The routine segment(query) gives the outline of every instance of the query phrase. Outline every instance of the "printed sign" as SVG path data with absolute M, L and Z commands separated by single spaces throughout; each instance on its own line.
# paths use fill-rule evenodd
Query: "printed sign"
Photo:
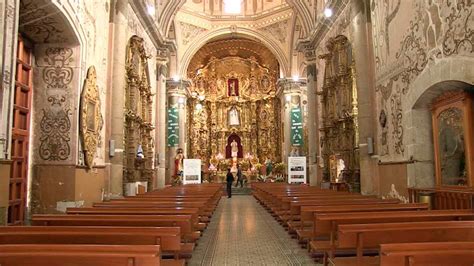
M 168 142 L 168 146 L 171 147 L 177 147 L 179 144 L 179 112 L 177 107 L 172 107 L 168 109 L 168 138 L 167 136 Z
M 291 123 L 291 144 L 294 146 L 302 146 L 303 144 L 303 130 L 302 115 L 301 108 L 297 107 L 298 108 L 292 108 L 290 115 Z
M 288 183 L 306 183 L 306 157 L 288 157 Z
M 200 184 L 201 182 L 201 160 L 199 159 L 184 159 L 183 162 L 183 184 Z

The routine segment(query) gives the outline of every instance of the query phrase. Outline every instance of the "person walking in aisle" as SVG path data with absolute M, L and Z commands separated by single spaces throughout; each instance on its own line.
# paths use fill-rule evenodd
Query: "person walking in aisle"
M 242 165 L 238 164 L 237 177 L 237 181 L 235 185 L 236 188 L 240 182 L 240 187 L 243 188 L 243 178 L 242 173 L 241 166 Z
M 227 173 L 226 177 L 227 187 L 227 192 L 228 198 L 231 198 L 232 196 L 232 184 L 234 180 L 233 173 L 232 175 L 231 170 L 229 167 Z

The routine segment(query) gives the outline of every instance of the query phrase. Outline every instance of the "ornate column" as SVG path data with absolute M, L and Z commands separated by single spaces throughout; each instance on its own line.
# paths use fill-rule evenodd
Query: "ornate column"
M 169 53 L 168 49 L 158 50 L 156 61 L 157 65 L 157 92 L 155 96 L 156 109 L 155 126 L 156 124 L 155 133 L 155 173 L 154 188 L 161 188 L 165 186 L 166 172 L 166 153 L 167 141 L 166 137 L 167 127 L 166 120 L 167 110 L 166 106 L 167 98 L 166 86 L 168 71 L 167 63 L 169 62 Z
M 185 80 L 180 80 L 166 79 L 167 106 L 167 116 L 166 120 L 167 122 L 166 129 L 167 127 L 166 140 L 166 157 L 168 161 L 166 165 L 168 165 L 165 177 L 165 184 L 170 184 L 171 178 L 175 171 L 175 166 L 174 161 L 178 148 L 182 148 L 186 159 L 187 158 L 186 154 L 187 124 L 187 100 L 188 92 L 187 88 L 190 86 L 190 82 Z M 177 140 L 172 140 L 173 136 L 170 136 L 170 128 L 169 119 L 170 115 L 169 113 L 173 108 L 177 108 L 178 125 Z
M 314 47 L 308 47 L 305 51 L 305 55 L 307 62 L 307 88 L 308 110 L 307 122 L 308 132 L 308 165 L 309 173 L 308 173 L 310 185 L 314 186 L 318 184 L 317 167 L 318 167 L 317 160 L 319 138 L 318 121 L 318 116 L 317 112 L 319 103 L 317 97 L 317 85 L 316 80 L 317 76 L 316 61 L 316 53 Z
M 304 149 L 304 143 L 308 140 L 304 138 L 304 134 L 302 132 L 301 137 L 302 139 L 301 144 L 297 144 L 292 138 L 291 133 L 291 117 L 292 109 L 296 108 L 300 108 L 301 112 L 300 114 L 303 116 L 302 104 L 301 99 L 306 85 L 306 81 L 302 79 L 297 80 L 289 79 L 280 79 L 277 83 L 278 90 L 277 93 L 280 99 L 282 107 L 281 110 L 281 118 L 282 118 L 284 135 L 282 149 L 282 161 L 287 162 L 287 158 L 290 154 L 293 149 L 298 149 L 300 156 L 306 156 Z M 305 125 L 306 124 L 303 118 L 302 116 L 301 120 L 302 124 Z M 304 131 L 304 127 L 302 131 Z

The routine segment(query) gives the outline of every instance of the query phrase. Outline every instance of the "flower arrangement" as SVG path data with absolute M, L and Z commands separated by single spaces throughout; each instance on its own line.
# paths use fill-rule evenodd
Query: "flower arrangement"
M 285 172 L 286 166 L 283 162 L 279 162 L 275 164 L 273 169 L 273 173 L 277 175 L 283 175 Z
M 243 171 L 245 171 L 249 169 L 250 165 L 250 163 L 248 161 L 244 160 L 240 162 L 241 167 Z
M 229 160 L 225 159 L 221 159 L 219 162 L 219 168 L 221 171 L 225 171 L 231 166 L 231 162 Z

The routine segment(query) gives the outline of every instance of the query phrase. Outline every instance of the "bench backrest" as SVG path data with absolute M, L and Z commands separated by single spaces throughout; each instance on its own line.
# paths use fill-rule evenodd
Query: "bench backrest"
M 382 244 L 380 247 L 380 266 L 387 266 L 398 265 L 402 266 L 423 265 L 428 265 L 432 266 L 437 265 L 446 265 L 469 266 L 474 265 L 474 242 L 429 242 L 425 243 L 410 243 Z
M 175 252 L 180 250 L 181 234 L 179 227 L 93 227 L 83 226 L 79 227 L 61 226 L 24 226 L 20 227 L 0 227 L 0 244 L 98 244 L 121 245 L 160 245 L 163 251 L 168 251 Z
M 55 226 L 140 226 L 145 227 L 149 226 L 154 227 L 180 227 L 182 235 L 191 233 L 193 231 L 193 227 L 190 215 L 33 215 L 32 220 L 31 218 L 32 225 Z
M 0 245 L 0 265 L 5 266 L 18 265 L 33 266 L 62 266 L 67 265 L 71 266 L 90 265 L 154 266 L 160 265 L 160 246 L 156 245 L 68 245 L 46 244 L 42 245 L 28 244 L 22 245 Z
M 474 221 L 438 221 L 434 222 L 420 222 L 398 223 L 362 224 L 350 224 L 338 226 L 338 248 L 377 248 L 380 244 L 389 243 L 423 242 L 458 241 L 474 241 Z
M 333 236 L 336 232 L 338 225 L 347 224 L 359 224 L 401 222 L 434 221 L 466 220 L 474 220 L 474 211 L 468 210 L 429 210 L 427 211 L 397 211 L 375 212 L 358 212 L 336 213 L 326 213 L 314 215 L 315 219 L 314 218 L 315 225 L 313 228 L 313 236 L 317 237 L 325 235 Z

